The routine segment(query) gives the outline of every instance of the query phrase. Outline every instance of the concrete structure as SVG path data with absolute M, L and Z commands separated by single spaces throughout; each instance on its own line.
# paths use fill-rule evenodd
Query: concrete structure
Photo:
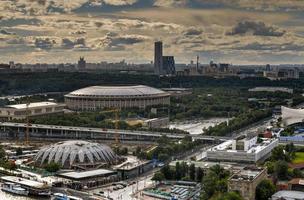
M 172 139 L 181 139 L 185 137 L 185 134 L 159 132 L 143 131 L 120 130 L 108 129 L 96 128 L 84 127 L 62 126 L 51 125 L 35 124 L 31 124 L 29 131 L 31 139 L 44 140 L 54 139 L 65 140 L 70 139 L 101 140 L 115 140 L 116 136 L 119 135 L 119 141 L 147 141 L 151 142 L 155 141 L 159 138 L 164 135 Z M 13 139 L 24 137 L 27 124 L 23 123 L 0 122 L 0 138 Z M 201 140 L 207 143 L 210 143 L 227 141 L 230 137 L 220 137 L 200 135 L 192 135 L 193 140 Z
M 304 200 L 304 192 L 296 191 L 283 190 L 281 191 L 276 192 L 278 193 L 273 194 L 271 200 L 283 200 L 281 199 L 290 200 Z
M 242 197 L 246 200 L 255 200 L 255 191 L 257 186 L 262 180 L 267 178 L 267 174 L 266 169 L 260 168 L 255 168 L 245 167 L 244 169 L 239 171 L 231 176 L 228 180 L 228 190 L 229 192 L 236 191 L 234 192 L 239 192 Z
M 135 157 L 131 156 L 129 156 L 125 162 L 119 165 L 113 167 L 117 172 L 118 173 L 118 177 L 123 180 L 137 177 L 146 172 L 150 170 L 154 167 L 154 165 L 153 161 L 147 160 L 140 160 Z
M 254 87 L 256 88 L 252 88 L 247 91 L 252 92 L 284 92 L 292 94 L 293 93 L 293 89 L 288 88 L 284 87 Z
M 136 107 L 141 108 L 146 108 L 147 106 L 160 105 L 166 105 L 170 104 L 170 94 L 161 90 L 147 86 L 143 85 L 138 85 L 136 86 L 94 86 L 81 89 L 77 90 L 65 95 L 65 101 L 68 108 L 72 110 L 81 111 L 91 111 L 100 110 L 106 108 L 119 108 L 119 109 Z
M 43 115 L 45 115 L 57 113 L 62 113 L 64 108 L 65 108 L 65 104 L 59 104 L 52 102 L 35 102 L 37 103 L 24 104 L 8 105 L 4 107 L 0 108 L 0 120 L 24 119 L 25 119 L 27 114 L 31 117 Z
M 213 161 L 220 161 L 237 162 L 254 163 L 266 157 L 271 153 L 272 149 L 276 147 L 279 143 L 278 139 L 269 139 L 264 138 L 262 143 L 256 143 L 257 137 L 251 138 L 245 138 L 233 140 L 229 140 L 219 145 L 212 148 L 207 151 L 207 159 Z
M 28 190 L 30 195 L 34 195 L 45 194 L 50 192 L 51 186 L 46 183 L 36 182 L 38 181 L 29 180 L 24 178 L 13 176 L 2 176 L 0 179 L 4 182 L 8 182 L 17 184 Z
M 155 118 L 146 120 L 143 122 L 143 126 L 150 128 L 157 128 L 168 127 L 169 125 L 170 120 L 169 119 L 168 117 L 165 117 L 161 118 Z
M 53 145 L 46 146 L 41 149 L 37 154 L 34 159 L 37 165 L 42 165 L 46 163 L 54 162 L 60 164 L 64 168 L 78 168 L 83 169 L 90 168 L 94 168 L 102 166 L 108 166 L 117 162 L 119 157 L 111 150 L 111 148 L 106 145 L 97 143 L 91 143 L 86 141 L 76 140 L 72 141 L 59 142 Z
M 157 41 L 156 43 L 155 41 L 154 48 L 154 72 L 157 76 L 158 75 L 162 74 L 163 64 L 163 50 L 162 43 L 161 41 Z
M 304 122 L 304 109 L 296 109 L 290 108 L 283 106 L 281 108 L 281 114 L 282 112 L 281 118 L 282 116 L 282 122 L 284 126 L 287 126 L 292 124 Z
M 66 172 L 56 175 L 62 178 L 67 179 L 70 181 L 74 182 L 74 185 L 78 183 L 77 188 L 83 188 L 85 187 L 90 188 L 102 185 L 116 181 L 118 181 L 117 172 L 105 169 L 95 169 L 97 170 L 83 171 L 78 171 Z

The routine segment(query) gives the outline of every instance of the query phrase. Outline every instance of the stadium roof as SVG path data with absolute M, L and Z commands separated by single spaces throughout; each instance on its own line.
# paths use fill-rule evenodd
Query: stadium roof
M 141 96 L 165 94 L 169 94 L 159 89 L 143 85 L 138 85 L 136 86 L 93 86 L 77 90 L 72 92 L 65 96 Z

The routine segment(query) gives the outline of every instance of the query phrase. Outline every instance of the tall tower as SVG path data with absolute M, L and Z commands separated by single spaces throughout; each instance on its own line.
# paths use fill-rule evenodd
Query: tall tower
M 163 66 L 163 50 L 162 43 L 161 41 L 157 41 L 156 43 L 155 41 L 154 52 L 154 70 L 155 74 L 160 75 L 162 74 Z
M 85 57 L 80 57 L 80 58 L 78 62 L 78 70 L 84 70 L 86 67 L 86 62 L 84 58 Z

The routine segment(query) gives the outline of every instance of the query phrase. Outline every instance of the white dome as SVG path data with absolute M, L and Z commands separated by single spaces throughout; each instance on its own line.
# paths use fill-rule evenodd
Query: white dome
M 85 88 L 80 89 L 72 92 L 65 96 L 68 97 L 91 96 L 95 96 L 93 97 L 99 96 L 103 97 L 106 96 L 110 96 L 115 97 L 115 96 L 119 97 L 124 96 L 140 96 L 169 95 L 169 94 L 161 90 L 151 87 L 143 85 L 139 85 L 135 86 L 93 86 Z
M 92 143 L 85 141 L 76 140 L 74 141 L 69 141 L 59 142 L 55 144 L 48 146 L 42 148 L 37 154 L 35 159 L 36 164 L 41 165 L 45 163 L 55 162 L 60 164 L 64 168 L 71 168 L 72 166 L 83 165 L 88 165 L 109 164 L 113 164 L 118 158 L 115 153 L 111 149 L 111 148 L 106 145 L 97 143 Z

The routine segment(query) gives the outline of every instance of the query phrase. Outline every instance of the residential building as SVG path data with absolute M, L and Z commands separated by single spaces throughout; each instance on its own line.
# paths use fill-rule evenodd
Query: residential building
M 276 192 L 278 193 L 273 194 L 271 200 L 304 200 L 304 192 L 296 191 L 283 190 L 281 191 Z
M 237 192 L 242 196 L 244 200 L 255 200 L 255 191 L 257 186 L 263 179 L 267 178 L 267 174 L 266 169 L 253 167 L 245 167 L 245 168 L 233 174 L 228 180 L 228 192 L 232 191 Z

